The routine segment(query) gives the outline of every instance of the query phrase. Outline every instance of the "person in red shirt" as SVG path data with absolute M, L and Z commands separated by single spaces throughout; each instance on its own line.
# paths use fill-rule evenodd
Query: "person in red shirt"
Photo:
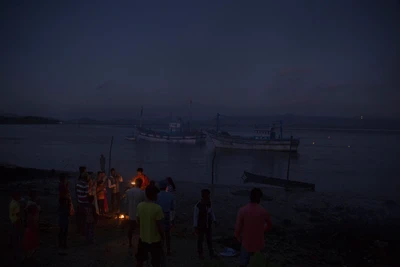
M 264 233 L 270 230 L 272 226 L 269 213 L 259 204 L 263 195 L 262 191 L 258 188 L 251 189 L 250 198 L 250 203 L 240 209 L 237 216 L 235 231 L 235 236 L 241 243 L 240 266 L 244 267 L 248 265 L 251 257 L 254 253 L 259 252 L 265 247 Z
M 136 181 L 136 180 L 140 178 L 142 180 L 142 184 L 141 189 L 143 190 L 147 189 L 146 188 L 150 183 L 149 179 L 143 172 L 143 168 L 138 168 L 137 170 L 137 174 L 134 178 L 133 181 L 133 185 L 135 185 Z

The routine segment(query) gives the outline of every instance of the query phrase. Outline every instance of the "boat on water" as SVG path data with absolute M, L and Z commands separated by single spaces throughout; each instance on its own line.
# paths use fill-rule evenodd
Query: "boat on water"
M 126 136 L 125 139 L 129 141 L 136 141 L 136 136 Z
M 182 126 L 182 122 L 170 122 L 169 125 L 169 132 L 164 131 L 160 131 L 154 130 L 148 128 L 140 127 L 136 127 L 136 133 L 137 131 L 136 138 L 138 139 L 155 142 L 173 143 L 190 144 L 198 144 L 205 143 L 207 135 L 200 131 L 196 130 L 185 130 Z
M 244 136 L 232 135 L 227 132 L 219 131 L 219 113 L 217 116 L 217 131 L 207 131 L 207 134 L 217 148 L 233 149 L 256 150 L 283 151 L 281 152 L 297 152 L 299 144 L 299 139 L 289 138 L 284 138 L 283 133 L 282 122 L 274 122 L 271 126 L 264 128 L 255 128 L 255 134 L 252 136 Z

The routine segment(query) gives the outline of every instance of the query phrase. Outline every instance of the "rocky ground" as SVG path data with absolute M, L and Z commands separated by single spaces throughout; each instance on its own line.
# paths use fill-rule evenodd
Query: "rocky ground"
M 271 266 L 399 266 L 400 245 L 400 206 L 391 200 L 374 200 L 352 195 L 297 191 L 288 192 L 275 188 L 263 188 L 264 196 L 262 204 L 271 214 L 274 226 L 272 231 L 267 234 L 265 254 Z M 2 221 L 3 237 L 8 235 L 8 218 L 7 214 L 10 187 L 25 192 L 32 187 L 40 192 L 42 211 L 40 222 L 41 228 L 41 246 L 36 256 L 40 266 L 126 266 L 134 264 L 134 259 L 128 249 L 126 236 L 127 226 L 122 220 L 118 222 L 113 218 L 100 220 L 96 230 L 96 245 L 86 245 L 82 237 L 75 234 L 74 218 L 71 218 L 71 230 L 69 236 L 69 249 L 61 252 L 57 247 L 57 183 L 56 172 L 36 170 L 32 171 L 0 167 L 0 174 L 8 181 L 1 184 L 1 203 L 4 217 Z M 221 251 L 225 245 L 237 249 L 241 246 L 232 239 L 237 210 L 248 202 L 248 192 L 251 187 L 239 186 L 214 186 L 184 182 L 177 182 L 177 219 L 172 241 L 173 254 L 168 260 L 168 266 L 212 266 L 206 261 L 200 261 L 196 254 L 196 240 L 192 228 L 192 210 L 199 198 L 201 188 L 210 188 L 212 192 L 212 201 L 219 224 L 214 230 L 214 243 L 216 251 Z M 227 266 L 238 266 L 238 257 L 222 258 L 219 260 Z M 3 238 L 0 243 L 7 248 L 7 239 Z M 9 264 L 9 253 L 6 253 L 3 258 Z M 72 181 L 75 175 L 71 174 Z M 6 249 L 1 252 L 10 252 Z M 6 177 L 12 177 L 12 181 Z

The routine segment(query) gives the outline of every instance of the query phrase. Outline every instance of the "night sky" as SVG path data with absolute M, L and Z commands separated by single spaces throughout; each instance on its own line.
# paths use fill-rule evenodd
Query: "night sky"
M 0 113 L 51 116 L 63 118 L 92 117 L 128 117 L 143 105 L 146 111 L 161 114 L 186 111 L 192 98 L 194 111 L 206 114 L 219 111 L 233 114 L 254 115 L 283 114 L 345 116 L 373 115 L 378 116 L 400 116 L 400 1 L 389 0 L 331 1 L 327 0 L 301 1 L 207 1 L 201 0 L 169 1 L 78 1 L 2 0 L 1 4 L 0 85 Z

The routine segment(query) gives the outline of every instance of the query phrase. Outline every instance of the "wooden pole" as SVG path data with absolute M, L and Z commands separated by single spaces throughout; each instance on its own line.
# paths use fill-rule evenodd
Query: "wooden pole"
M 290 140 L 289 155 L 288 161 L 287 176 L 287 180 L 289 180 L 290 163 L 291 157 L 291 152 L 292 144 L 293 136 L 291 136 Z
M 216 149 L 214 149 L 213 157 L 212 162 L 212 178 L 211 183 L 213 186 L 214 182 L 214 171 L 215 173 L 214 169 L 216 154 Z
M 109 163 L 108 176 L 110 176 L 111 164 L 112 149 L 113 143 L 113 136 L 112 136 L 110 148 L 109 153 Z
M 291 220 L 289 218 L 289 186 L 288 188 L 290 166 L 291 152 L 293 136 L 291 136 L 290 140 L 289 155 L 288 162 L 287 177 L 287 181 L 285 191 L 286 202 L 285 209 L 285 215 L 284 224 L 287 225 L 291 224 Z

